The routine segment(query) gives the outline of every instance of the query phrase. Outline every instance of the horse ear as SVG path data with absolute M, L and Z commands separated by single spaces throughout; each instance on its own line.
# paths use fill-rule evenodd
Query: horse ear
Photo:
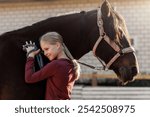
M 104 1 L 101 6 L 101 11 L 103 16 L 105 17 L 109 17 L 110 15 L 111 6 L 109 2 L 106 0 L 104 0 Z

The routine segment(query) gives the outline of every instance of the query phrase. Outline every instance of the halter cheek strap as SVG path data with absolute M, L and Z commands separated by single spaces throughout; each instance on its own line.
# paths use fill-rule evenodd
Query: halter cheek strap
M 132 46 L 125 48 L 121 50 L 119 46 L 107 36 L 104 30 L 103 25 L 103 21 L 101 17 L 101 10 L 102 9 L 98 8 L 97 13 L 97 24 L 99 28 L 99 31 L 100 35 L 94 46 L 92 50 L 94 55 L 95 56 L 96 56 L 101 63 L 102 63 L 103 67 L 104 70 L 109 69 L 112 64 L 122 55 L 120 54 L 124 54 L 128 53 L 133 52 L 135 51 L 133 47 Z M 113 49 L 118 53 L 106 64 L 103 63 L 101 59 L 97 56 L 96 55 L 96 50 L 99 44 L 102 40 L 105 40 L 112 48 Z

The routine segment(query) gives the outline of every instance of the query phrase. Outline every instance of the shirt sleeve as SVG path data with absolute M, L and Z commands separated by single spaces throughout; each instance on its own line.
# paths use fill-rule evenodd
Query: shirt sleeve
M 56 70 L 55 69 L 56 65 L 54 64 L 52 63 L 54 62 L 49 63 L 46 65 L 40 70 L 36 72 L 33 71 L 34 63 L 34 58 L 31 57 L 27 58 L 27 59 L 25 67 L 25 82 L 28 83 L 35 83 L 45 79 L 49 78 L 54 75 Z

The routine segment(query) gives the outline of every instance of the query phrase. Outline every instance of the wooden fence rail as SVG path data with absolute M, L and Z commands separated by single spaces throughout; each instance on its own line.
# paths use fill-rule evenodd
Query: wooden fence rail
M 116 78 L 118 77 L 114 74 L 103 74 L 94 73 L 90 74 L 81 74 L 80 78 L 113 78 L 111 79 Z M 137 79 L 142 79 L 140 80 L 146 79 L 150 79 L 150 74 L 139 74 L 134 78 Z

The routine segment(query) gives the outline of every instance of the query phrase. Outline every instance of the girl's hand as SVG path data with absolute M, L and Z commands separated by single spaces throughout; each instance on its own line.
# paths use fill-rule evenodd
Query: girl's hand
M 28 43 L 27 40 L 25 45 L 23 45 L 23 50 L 27 52 L 27 57 L 33 57 L 39 53 L 40 51 L 40 49 L 37 50 L 35 45 L 36 44 L 31 41 Z

